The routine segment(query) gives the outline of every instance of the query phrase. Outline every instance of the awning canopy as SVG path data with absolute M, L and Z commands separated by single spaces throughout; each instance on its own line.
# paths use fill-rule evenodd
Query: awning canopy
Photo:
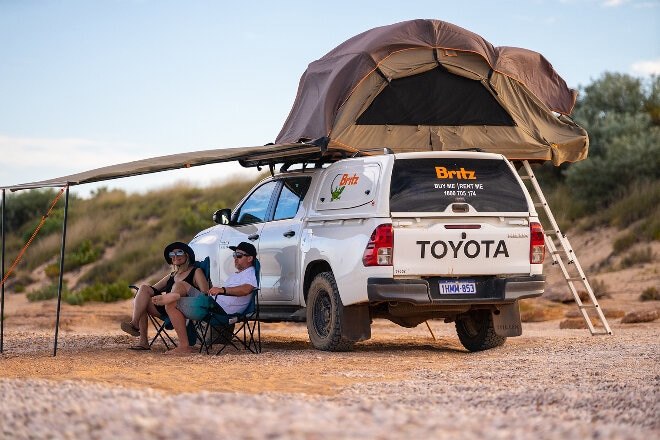
M 46 180 L 1 187 L 12 191 L 49 187 L 71 186 L 164 171 L 237 160 L 242 166 L 271 166 L 278 163 L 299 162 L 331 161 L 343 157 L 352 151 L 345 149 L 331 149 L 323 142 L 316 143 L 286 143 L 282 144 L 196 151 L 156 157 L 113 165 L 66 176 Z

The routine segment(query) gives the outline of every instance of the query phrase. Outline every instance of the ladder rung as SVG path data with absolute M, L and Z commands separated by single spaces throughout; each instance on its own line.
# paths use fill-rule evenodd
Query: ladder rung
M 549 229 L 544 231 L 546 235 L 556 235 L 556 231 L 552 229 Z
M 565 281 L 585 281 L 586 279 L 587 278 L 577 277 L 570 277 L 565 279 L 567 280 Z
M 522 180 L 531 180 L 531 177 L 527 175 L 522 175 L 520 176 Z
M 550 252 L 553 254 L 567 253 L 566 252 L 566 251 L 562 249 L 555 249 L 557 250 Z
M 583 304 L 577 307 L 584 309 L 597 309 L 598 307 L 598 305 L 590 304 Z

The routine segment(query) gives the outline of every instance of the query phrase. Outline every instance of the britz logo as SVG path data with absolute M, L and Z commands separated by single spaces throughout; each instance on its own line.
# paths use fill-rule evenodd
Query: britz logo
M 495 240 L 483 240 L 479 241 L 473 240 L 455 242 L 450 240 L 448 241 L 439 240 L 432 243 L 429 241 L 417 241 L 416 244 L 420 246 L 420 257 L 424 260 L 428 251 L 433 258 L 441 259 L 450 254 L 456 259 L 460 253 L 471 259 L 476 258 L 485 252 L 485 258 L 496 258 L 501 255 L 504 257 L 510 257 L 504 240 L 500 240 L 495 246 Z
M 333 181 L 333 183 L 331 186 L 331 201 L 338 200 L 341 198 L 341 195 L 346 186 L 357 185 L 359 180 L 359 177 L 355 172 L 352 177 L 345 173 L 341 177 L 339 184 L 334 187 L 334 183 L 340 175 L 337 175 Z
M 446 167 L 439 166 L 435 167 L 436 173 L 438 179 L 454 179 L 476 180 L 476 175 L 475 171 L 466 170 L 462 167 L 458 170 L 447 170 Z

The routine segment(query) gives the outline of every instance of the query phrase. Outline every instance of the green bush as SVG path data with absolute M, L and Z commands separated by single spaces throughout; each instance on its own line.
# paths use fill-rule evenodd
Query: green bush
M 649 287 L 644 290 L 640 296 L 640 301 L 660 300 L 660 291 L 655 287 Z
M 637 243 L 638 239 L 637 235 L 633 230 L 616 239 L 613 244 L 613 253 L 616 255 L 621 253 L 626 250 L 630 248 Z
M 43 288 L 26 294 L 26 297 L 29 302 L 32 302 L 52 299 L 57 298 L 58 294 L 58 283 L 53 283 Z M 62 296 L 63 298 L 70 293 L 65 283 L 63 283 L 62 288 Z
M 91 286 L 88 286 L 76 292 L 69 292 L 64 299 L 68 304 L 75 305 L 82 305 L 86 302 L 90 301 L 99 302 L 114 302 L 120 300 L 128 299 L 133 297 L 134 292 L 128 287 L 128 283 L 120 280 L 113 283 L 107 284 L 101 283 L 97 283 Z
M 634 250 L 624 257 L 620 263 L 620 268 L 623 269 L 639 264 L 643 264 L 648 263 L 653 261 L 654 255 L 650 246 L 640 250 Z
M 71 305 L 81 305 L 88 301 L 105 302 L 114 302 L 120 300 L 132 298 L 134 293 L 128 286 L 126 282 L 120 280 L 109 284 L 99 283 L 83 288 L 76 292 L 72 292 L 67 288 L 66 283 L 63 283 L 62 294 L 62 300 Z M 57 298 L 58 288 L 58 283 L 53 283 L 41 289 L 27 294 L 26 296 L 29 302 L 48 300 Z
M 101 253 L 101 248 L 93 246 L 91 240 L 86 239 L 70 254 L 65 255 L 64 266 L 66 272 L 93 262 L 97 260 Z

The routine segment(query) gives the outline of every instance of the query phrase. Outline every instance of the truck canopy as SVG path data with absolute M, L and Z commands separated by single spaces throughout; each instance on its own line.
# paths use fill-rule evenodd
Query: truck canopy
M 490 152 L 500 153 L 513 160 L 552 161 L 556 166 L 566 161 L 574 162 L 587 157 L 588 133 L 569 118 L 577 96 L 541 54 L 525 49 L 513 47 L 496 47 L 476 34 L 446 22 L 428 19 L 418 19 L 375 28 L 351 38 L 308 66 L 301 78 L 293 107 L 276 140 L 276 144 L 303 142 L 324 138 L 330 148 L 351 151 L 373 148 L 389 148 L 395 152 L 454 150 L 477 148 Z

